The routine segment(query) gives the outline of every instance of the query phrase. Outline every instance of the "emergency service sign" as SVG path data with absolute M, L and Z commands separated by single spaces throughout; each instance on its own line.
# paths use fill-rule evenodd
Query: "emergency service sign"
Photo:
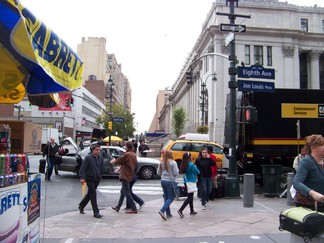
M 283 103 L 281 104 L 282 118 L 324 118 L 324 104 L 309 104 L 287 103 Z

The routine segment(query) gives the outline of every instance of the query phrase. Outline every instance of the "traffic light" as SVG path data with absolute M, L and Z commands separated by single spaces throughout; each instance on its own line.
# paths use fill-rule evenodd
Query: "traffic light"
M 248 123 L 253 123 L 257 122 L 257 112 L 256 107 L 249 106 L 245 108 L 245 122 Z
M 74 100 L 72 96 L 70 99 L 70 104 L 69 105 L 70 107 L 74 107 Z
M 65 105 L 67 106 L 65 107 L 70 107 L 70 98 L 67 98 L 66 101 Z
M 186 76 L 187 84 L 192 84 L 193 82 L 193 78 L 192 69 L 191 68 L 186 72 Z
M 108 124 L 108 129 L 111 130 L 112 130 L 113 126 L 112 125 L 112 121 L 109 121 Z

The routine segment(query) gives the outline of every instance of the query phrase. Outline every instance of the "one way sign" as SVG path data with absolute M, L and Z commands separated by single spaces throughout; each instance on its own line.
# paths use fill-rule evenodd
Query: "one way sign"
M 235 32 L 246 33 L 246 25 L 242 25 L 228 24 L 220 24 L 220 30 L 223 31 L 228 31 Z

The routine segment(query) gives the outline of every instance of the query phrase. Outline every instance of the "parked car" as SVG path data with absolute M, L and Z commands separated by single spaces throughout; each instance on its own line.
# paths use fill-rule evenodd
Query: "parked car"
M 75 154 L 68 153 L 62 156 L 62 161 L 61 165 L 58 165 L 58 171 L 64 171 L 73 172 L 78 174 L 82 163 L 86 155 L 90 153 L 90 146 Z M 119 175 L 119 167 L 110 163 L 112 157 L 117 158 L 123 155 L 126 151 L 122 148 L 115 146 L 109 146 L 101 145 L 101 153 L 104 159 L 104 175 Z M 156 174 L 158 166 L 160 162 L 158 159 L 143 157 L 137 157 L 138 164 L 138 168 L 137 173 L 140 178 L 148 180 L 153 178 Z

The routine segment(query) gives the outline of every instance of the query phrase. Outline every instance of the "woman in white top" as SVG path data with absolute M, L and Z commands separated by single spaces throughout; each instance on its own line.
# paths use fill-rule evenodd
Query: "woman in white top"
M 164 203 L 162 207 L 158 212 L 162 218 L 162 219 L 166 220 L 167 218 L 171 218 L 172 216 L 170 209 L 170 204 L 174 201 L 175 195 L 175 191 L 177 186 L 176 182 L 176 178 L 179 174 L 179 170 L 177 164 L 173 159 L 172 152 L 169 150 L 164 150 L 166 151 L 162 151 L 162 158 L 160 163 L 158 167 L 157 174 L 162 177 L 161 178 L 161 185 L 163 190 L 164 198 Z

